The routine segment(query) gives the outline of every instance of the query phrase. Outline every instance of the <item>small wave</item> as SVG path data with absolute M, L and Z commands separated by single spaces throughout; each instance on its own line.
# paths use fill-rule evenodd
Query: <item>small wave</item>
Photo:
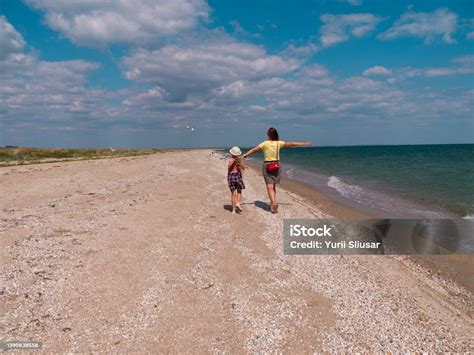
M 291 179 L 294 178 L 295 170 L 294 168 L 291 168 L 286 171 L 287 176 Z
M 442 216 L 441 212 L 433 211 L 418 205 L 410 201 L 400 199 L 395 196 L 379 191 L 377 191 L 348 183 L 335 176 L 330 176 L 327 182 L 327 186 L 336 190 L 342 197 L 368 207 L 371 209 L 378 211 L 382 211 L 384 215 L 399 216 L 429 216 L 433 218 L 438 218 Z
M 332 188 L 339 192 L 342 196 L 349 198 L 355 198 L 359 196 L 364 192 L 362 188 L 358 186 L 348 184 L 344 182 L 339 178 L 335 176 L 330 176 L 328 180 L 327 185 Z
M 474 215 L 467 215 L 462 218 L 464 219 L 470 220 L 474 221 Z

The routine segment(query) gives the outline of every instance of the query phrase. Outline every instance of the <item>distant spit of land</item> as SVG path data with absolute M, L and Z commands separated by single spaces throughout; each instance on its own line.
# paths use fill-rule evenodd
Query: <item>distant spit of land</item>
M 90 148 L 80 149 L 43 148 L 18 147 L 14 146 L 8 146 L 6 147 L 0 148 L 0 166 L 19 165 L 34 163 L 52 162 L 73 160 L 94 159 L 131 156 L 139 156 L 152 154 L 171 150 L 156 149 L 152 148 L 140 149 L 124 149 L 120 148 L 94 149 Z

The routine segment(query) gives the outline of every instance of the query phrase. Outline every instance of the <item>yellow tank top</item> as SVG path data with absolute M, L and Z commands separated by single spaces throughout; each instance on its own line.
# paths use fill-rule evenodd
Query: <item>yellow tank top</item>
M 258 145 L 261 149 L 263 151 L 264 157 L 264 161 L 274 161 L 279 160 L 279 150 L 284 146 L 285 142 L 283 141 L 274 141 L 266 140 Z

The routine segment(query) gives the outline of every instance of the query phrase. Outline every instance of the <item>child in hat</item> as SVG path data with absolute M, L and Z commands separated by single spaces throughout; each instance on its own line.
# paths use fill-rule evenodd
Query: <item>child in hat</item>
M 233 214 L 242 212 L 240 204 L 241 203 L 242 191 L 245 187 L 242 177 L 242 173 L 246 167 L 241 156 L 241 151 L 239 147 L 235 146 L 229 150 L 231 156 L 228 162 L 228 172 L 227 179 L 229 188 L 231 192 L 231 196 L 232 212 Z

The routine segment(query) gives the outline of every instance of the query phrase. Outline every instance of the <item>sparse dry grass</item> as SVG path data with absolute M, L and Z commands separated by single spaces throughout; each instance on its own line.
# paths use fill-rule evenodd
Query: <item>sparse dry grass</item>
M 5 166 L 22 164 L 41 163 L 53 161 L 75 160 L 94 159 L 116 157 L 133 156 L 148 155 L 166 151 L 168 150 L 154 149 L 76 149 L 40 148 L 31 148 L 20 147 L 16 148 L 0 148 L 0 166 Z

